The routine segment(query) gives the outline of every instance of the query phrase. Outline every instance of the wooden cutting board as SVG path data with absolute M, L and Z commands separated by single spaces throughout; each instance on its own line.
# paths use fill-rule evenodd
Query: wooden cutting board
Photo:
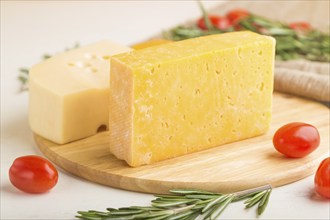
M 165 193 L 174 188 L 194 188 L 218 192 L 231 192 L 268 184 L 274 187 L 279 186 L 293 182 L 315 173 L 320 161 L 329 156 L 329 140 L 330 126 L 329 109 L 321 104 L 292 96 L 274 93 L 273 115 L 271 128 L 267 134 L 257 137 L 195 153 L 137 168 L 130 168 L 124 161 L 120 161 L 110 154 L 108 146 L 108 132 L 103 132 L 91 137 L 64 145 L 57 145 L 35 134 L 35 140 L 39 148 L 52 162 L 71 173 L 94 182 L 122 189 L 151 193 Z M 295 120 L 312 124 L 318 128 L 321 138 L 321 143 L 318 149 L 305 158 L 297 159 L 287 158 L 276 151 L 272 144 L 272 137 L 275 131 L 281 126 Z

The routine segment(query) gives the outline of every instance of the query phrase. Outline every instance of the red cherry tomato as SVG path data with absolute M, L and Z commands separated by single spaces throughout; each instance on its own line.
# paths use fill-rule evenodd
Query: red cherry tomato
M 314 126 L 304 123 L 298 122 L 294 122 L 283 126 L 277 130 L 273 138 L 273 143 L 276 150 L 285 155 L 289 157 L 298 158 L 303 157 L 309 154 L 313 151 L 319 146 L 320 142 L 320 137 L 318 131 Z
M 291 29 L 303 31 L 307 31 L 311 30 L 311 25 L 309 23 L 305 22 L 294 22 L 290 24 L 289 25 L 289 26 Z
M 220 16 L 216 15 L 209 15 L 209 18 L 212 24 L 212 25 L 221 30 L 225 30 L 231 27 L 232 26 L 229 20 L 225 17 Z M 198 27 L 203 30 L 207 30 L 206 24 L 205 23 L 204 18 L 200 18 L 197 22 Z
M 16 158 L 9 170 L 9 175 L 11 183 L 17 188 L 25 192 L 32 193 L 41 193 L 45 192 L 49 190 L 55 186 L 58 180 L 58 173 L 55 167 L 47 160 L 43 158 L 38 156 L 31 155 L 29 156 L 25 156 Z
M 314 182 L 315 184 L 315 189 L 317 193 L 326 198 L 330 199 L 330 157 L 329 157 L 325 159 L 324 159 L 319 166 L 315 176 Z
M 247 10 L 241 9 L 235 9 L 230 11 L 229 11 L 226 16 L 229 21 L 234 24 L 238 23 L 241 20 L 249 16 L 250 14 Z

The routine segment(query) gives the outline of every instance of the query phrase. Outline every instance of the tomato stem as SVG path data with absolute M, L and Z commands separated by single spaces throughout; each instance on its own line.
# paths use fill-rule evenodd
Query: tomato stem
M 203 5 L 200 0 L 196 1 L 198 2 L 198 5 L 202 13 L 205 24 L 207 29 L 210 30 L 214 29 L 214 27 L 208 15 L 208 14 L 205 9 Z

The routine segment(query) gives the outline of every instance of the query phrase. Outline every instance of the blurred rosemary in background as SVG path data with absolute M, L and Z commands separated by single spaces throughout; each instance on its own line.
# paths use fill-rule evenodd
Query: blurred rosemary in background
M 226 16 L 214 15 L 208 15 L 205 10 L 202 4 L 198 2 L 203 15 L 203 17 L 195 22 L 186 26 L 181 25 L 163 33 L 164 38 L 176 41 L 219 33 L 224 33 L 234 31 L 247 30 L 255 32 L 260 34 L 272 36 L 276 39 L 276 59 L 281 60 L 306 59 L 306 60 L 324 62 L 330 62 L 330 38 L 329 33 L 322 33 L 322 32 L 312 28 L 310 24 L 306 22 L 297 22 L 289 24 L 285 24 L 277 21 L 273 21 L 269 19 L 253 14 L 243 9 L 236 9 L 228 12 Z

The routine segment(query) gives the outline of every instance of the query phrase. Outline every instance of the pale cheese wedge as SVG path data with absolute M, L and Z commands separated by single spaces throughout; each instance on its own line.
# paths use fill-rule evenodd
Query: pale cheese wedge
M 29 88 L 29 120 L 30 126 L 33 132 L 47 139 L 59 144 L 62 144 L 84 138 L 96 134 L 98 130 L 104 130 L 108 128 L 109 116 L 109 85 L 110 57 L 115 54 L 126 52 L 132 49 L 107 40 L 102 41 L 56 55 L 34 66 L 30 69 Z

